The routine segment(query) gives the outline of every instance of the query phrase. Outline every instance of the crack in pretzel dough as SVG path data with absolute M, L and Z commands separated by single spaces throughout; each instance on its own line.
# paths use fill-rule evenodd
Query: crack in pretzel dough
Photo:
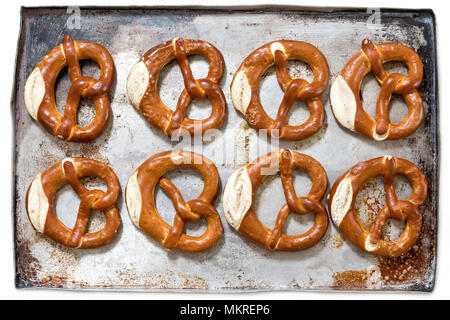
M 353 193 L 352 182 L 351 178 L 346 177 L 340 182 L 332 199 L 331 212 L 331 216 L 335 225 L 339 227 L 340 224 L 345 216 L 349 210 L 351 206 L 353 198 Z
M 34 178 L 32 182 L 28 192 L 27 203 L 27 209 L 31 223 L 38 232 L 43 233 L 48 211 L 49 206 L 49 202 L 47 197 L 44 192 L 41 180 L 41 174 L 40 174 Z
M 353 92 L 343 77 L 340 74 L 333 83 L 330 90 L 330 100 L 332 109 L 335 116 L 339 123 L 350 130 L 355 131 L 355 121 L 357 106 L 354 94 Z
M 225 216 L 228 222 L 234 229 L 238 230 L 242 220 L 252 204 L 252 186 L 251 181 L 245 166 L 244 166 L 233 173 L 228 180 L 225 187 L 223 198 L 223 207 Z
M 134 65 L 131 70 L 128 76 L 127 81 L 127 92 L 131 102 L 136 109 L 140 110 L 140 103 L 147 89 L 149 82 L 149 77 L 150 79 L 149 73 L 145 64 L 143 61 L 140 61 Z
M 136 226 L 140 228 L 139 223 L 142 205 L 142 197 L 139 185 L 137 179 L 137 175 L 138 171 L 135 171 L 129 179 L 127 184 L 125 194 L 126 192 L 126 204 L 128 209 L 129 215 L 132 221 Z
M 24 98 L 26 107 L 30 115 L 36 120 L 38 120 L 37 116 L 39 108 L 44 97 L 45 93 L 45 83 L 39 68 L 35 68 L 28 78 L 25 85 L 24 94 Z
M 245 71 L 239 71 L 235 76 L 232 84 L 231 91 L 231 96 L 233 104 L 238 111 L 245 115 L 251 99 L 252 94 L 250 85 L 246 76 Z

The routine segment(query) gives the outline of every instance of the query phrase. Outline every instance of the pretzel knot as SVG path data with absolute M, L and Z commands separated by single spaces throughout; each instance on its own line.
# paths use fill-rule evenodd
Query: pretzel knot
M 26 209 L 30 220 L 35 230 L 48 236 L 54 240 L 68 247 L 75 248 L 93 248 L 107 244 L 116 236 L 120 223 L 120 216 L 115 205 L 119 196 L 120 186 L 117 177 L 111 168 L 107 165 L 94 160 L 83 158 L 66 158 L 34 178 L 28 190 L 26 198 Z M 53 204 L 56 192 L 68 183 L 69 183 L 81 200 L 77 218 L 73 229 L 69 229 L 57 218 Z M 92 233 L 85 233 L 92 209 L 104 212 L 106 219 L 106 223 L 103 229 Z M 107 191 L 97 190 L 89 190 L 78 179 L 87 176 L 98 176 L 107 183 Z
M 148 50 L 136 65 L 131 69 L 127 82 L 127 91 L 131 102 L 136 109 L 141 112 L 150 123 L 169 136 L 179 135 L 181 130 L 186 130 L 191 136 L 196 132 L 203 134 L 209 129 L 219 128 L 225 119 L 226 111 L 226 101 L 223 93 L 218 84 L 223 76 L 224 68 L 224 60 L 219 50 L 205 41 L 175 38 Z M 164 66 L 174 59 L 178 61 L 184 81 L 185 88 L 180 95 L 175 111 L 173 111 L 162 102 L 158 93 L 158 81 L 160 73 Z M 208 98 L 212 104 L 212 111 L 210 116 L 203 120 L 195 120 L 185 117 L 188 108 L 193 99 L 205 99 Z M 199 54 L 209 59 L 209 70 L 206 78 L 195 80 L 187 56 Z
M 241 65 L 235 75 L 231 84 L 231 96 L 234 106 L 255 129 L 265 129 L 269 135 L 288 140 L 298 140 L 307 138 L 317 132 L 321 127 L 325 119 L 325 112 L 320 96 L 326 89 L 329 77 L 329 68 L 325 57 L 316 47 L 305 42 L 297 41 L 280 40 L 266 44 L 250 54 Z M 261 76 L 271 65 L 275 65 L 277 80 L 285 93 L 279 108 L 276 119 L 270 118 L 263 109 L 259 97 L 259 84 Z M 301 125 L 293 126 L 286 124 L 288 113 L 296 99 L 304 100 L 310 109 L 310 118 Z M 314 73 L 314 80 L 310 83 L 302 79 L 292 79 L 287 70 L 287 61 L 292 59 L 303 61 L 310 65 Z
M 81 41 L 74 41 L 70 35 L 66 35 L 62 44 L 51 50 L 37 65 L 27 80 L 24 92 L 25 104 L 29 113 L 34 119 L 39 121 L 54 135 L 64 140 L 82 142 L 92 141 L 103 133 L 107 125 L 110 115 L 110 103 L 107 95 L 111 87 L 114 74 L 114 63 L 110 54 L 104 47 L 96 43 Z M 55 84 L 58 74 L 67 65 L 71 83 L 63 116 L 58 111 L 55 100 Z M 87 127 L 82 127 L 77 124 L 77 109 L 81 98 L 88 98 L 93 100 L 96 111 L 93 121 Z M 100 66 L 101 74 L 99 80 L 82 75 L 79 63 L 81 59 L 89 59 L 94 61 Z
M 328 217 L 327 212 L 321 201 L 327 189 L 328 179 L 325 171 L 318 161 L 308 156 L 289 150 L 279 150 L 262 156 L 233 173 L 226 184 L 223 199 L 223 205 L 225 216 L 229 224 L 243 235 L 270 250 L 295 251 L 303 250 L 313 246 L 325 235 L 328 225 Z M 280 170 L 282 184 L 287 204 L 282 205 L 276 220 L 275 227 L 271 230 L 265 227 L 256 216 L 255 209 L 255 199 L 257 191 L 260 185 L 269 174 L 274 174 Z M 285 223 L 290 212 L 295 214 L 304 215 L 311 212 L 315 212 L 315 222 L 313 227 L 304 234 L 292 236 L 282 233 Z M 312 187 L 307 197 L 297 197 L 293 184 L 292 175 L 292 169 L 301 169 L 307 171 L 312 180 Z
M 331 190 L 329 201 L 330 214 L 335 225 L 353 244 L 370 253 L 381 256 L 392 257 L 397 257 L 410 250 L 419 238 L 422 224 L 422 216 L 418 207 L 425 201 L 427 194 L 427 182 L 425 177 L 418 167 L 406 160 L 389 156 L 385 156 L 359 163 L 347 171 L 336 181 Z M 354 203 L 357 195 L 365 183 L 378 176 L 383 176 L 386 196 L 386 204 L 377 214 L 369 231 L 363 226 L 354 207 Z M 402 221 L 406 221 L 406 226 L 400 237 L 394 241 L 386 241 L 381 239 L 381 232 L 386 220 L 390 217 Z M 398 200 L 393 185 L 395 174 L 404 175 L 412 185 L 412 193 L 407 200 Z
M 219 182 L 219 176 L 216 166 L 208 159 L 199 154 L 185 151 L 168 151 L 156 154 L 143 163 L 131 176 L 128 181 L 125 193 L 127 209 L 133 223 L 153 238 L 163 244 L 166 249 L 178 249 L 191 252 L 198 252 L 210 249 L 217 243 L 222 233 L 222 227 L 219 215 L 212 204 L 216 196 Z M 162 176 L 166 173 L 177 168 L 191 168 L 197 171 L 203 176 L 204 184 L 202 192 L 198 198 L 185 202 L 180 192 L 172 182 Z M 155 190 L 157 183 L 171 199 L 176 212 L 173 226 L 166 223 L 157 212 L 155 201 Z M 203 216 L 207 223 L 207 229 L 203 235 L 195 237 L 183 233 L 184 223 L 198 220 Z
M 422 122 L 424 114 L 421 96 L 417 90 L 423 79 L 423 64 L 421 59 L 415 51 L 408 47 L 400 44 L 390 43 L 375 45 L 366 38 L 362 43 L 362 49 L 348 61 L 330 89 L 330 100 L 333 112 L 339 123 L 350 130 L 361 133 L 366 136 L 378 141 L 399 139 L 410 135 L 415 132 Z M 362 107 L 360 92 L 362 80 L 371 70 L 374 74 L 381 87 L 376 106 L 376 120 L 368 115 Z M 403 97 L 408 107 L 408 114 L 400 123 L 389 123 L 389 106 L 392 94 L 397 94 Z M 410 71 L 408 77 L 398 73 L 388 74 L 382 65 L 389 61 L 403 61 Z

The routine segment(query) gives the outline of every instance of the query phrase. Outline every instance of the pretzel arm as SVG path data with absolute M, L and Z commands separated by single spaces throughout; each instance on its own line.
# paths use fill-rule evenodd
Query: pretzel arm
M 87 225 L 91 214 L 90 201 L 89 197 L 85 197 L 81 201 L 76 221 L 74 226 L 72 230 L 72 235 L 69 241 L 69 243 L 74 247 L 82 245 L 81 240 L 82 236 L 84 235 L 87 229 Z
M 72 83 L 68 96 L 62 120 L 57 130 L 56 134 L 64 139 L 70 138 L 71 131 L 76 123 L 76 116 L 81 92 L 87 85 L 78 81 L 82 74 L 73 38 L 68 33 L 63 40 L 63 46 L 64 56 L 67 63 L 69 76 Z
M 174 46 L 175 56 L 181 70 L 186 88 L 190 95 L 195 99 L 202 99 L 206 98 L 205 91 L 201 87 L 198 82 L 194 77 L 188 60 L 184 46 L 184 40 L 179 38 L 174 41 Z
M 377 79 L 377 81 L 381 84 L 389 75 L 383 66 L 383 61 L 379 52 L 374 44 L 368 39 L 364 39 L 362 42 L 362 49 L 369 61 L 372 71 Z
M 284 53 L 280 50 L 276 50 L 274 56 L 274 60 L 275 68 L 277 79 L 279 83 L 283 90 L 283 91 L 287 91 L 289 85 L 292 80 L 288 73 L 287 66 L 287 58 Z
M 376 131 L 378 135 L 384 135 L 388 131 L 389 127 L 389 106 L 392 95 L 395 89 L 402 79 L 402 75 L 396 74 L 391 74 L 385 79 L 383 83 L 377 100 L 376 111 Z
M 177 244 L 177 243 L 181 236 L 184 228 L 184 222 L 177 212 L 174 218 L 174 222 L 166 238 L 163 243 L 165 248 L 171 250 L 175 248 Z
M 292 153 L 288 150 L 283 150 L 280 156 L 280 171 L 283 189 L 288 206 L 294 211 L 296 212 L 298 211 L 297 202 L 297 198 L 293 184 L 292 173 Z
M 389 212 L 388 210 L 384 210 L 382 209 L 376 216 L 370 230 L 370 242 L 373 244 L 377 244 L 381 237 L 381 235 L 382 229 L 385 224 L 386 220 L 389 218 Z
M 81 183 L 81 182 L 78 177 L 76 170 L 72 162 L 70 161 L 64 161 L 63 164 L 64 173 L 68 182 L 81 199 L 82 198 L 90 191 Z
M 166 132 L 172 134 L 173 131 L 179 129 L 182 125 L 187 109 L 190 104 L 192 100 L 191 96 L 188 94 L 181 94 L 178 101 L 175 111 L 174 111 L 166 129 Z
M 394 218 L 398 220 L 403 221 L 406 219 L 406 215 L 403 213 L 398 201 L 393 184 L 396 171 L 396 161 L 394 157 L 385 157 L 384 187 L 385 189 L 386 199 L 387 205 L 389 209 L 390 215 Z
M 281 103 L 275 120 L 273 125 L 272 130 L 276 129 L 280 131 L 285 124 L 288 114 L 297 97 L 301 94 L 302 90 L 308 83 L 306 80 L 300 79 L 294 79 L 289 84 L 284 95 Z
M 91 82 L 89 78 L 85 77 L 81 77 L 73 81 L 68 96 L 63 116 L 61 120 L 61 123 L 57 131 L 57 135 L 62 137 L 64 139 L 70 138 L 73 130 L 77 124 L 77 113 L 78 107 L 83 90 L 89 86 Z M 95 125 L 93 121 L 90 125 L 91 126 Z
M 277 219 L 274 227 L 268 240 L 267 245 L 270 250 L 274 250 L 277 246 L 280 239 L 281 238 L 283 229 L 290 212 L 289 206 L 285 204 L 280 211 L 277 217 Z
M 300 215 L 307 214 L 310 210 L 304 206 L 304 198 L 297 198 L 293 184 L 292 171 L 292 153 L 288 150 L 283 150 L 281 154 L 280 166 L 280 170 L 283 189 L 287 203 L 291 211 L 295 213 Z
M 159 184 L 163 191 L 168 194 L 172 201 L 176 211 L 185 221 L 197 221 L 200 217 L 200 216 L 192 212 L 188 205 L 185 202 L 180 192 L 173 183 L 169 180 L 165 178 L 160 178 Z
M 77 81 L 75 80 L 82 76 L 81 68 L 80 67 L 78 57 L 77 55 L 75 43 L 71 35 L 67 34 L 63 39 L 63 43 L 64 55 L 68 65 L 68 71 L 71 81 L 72 82 Z

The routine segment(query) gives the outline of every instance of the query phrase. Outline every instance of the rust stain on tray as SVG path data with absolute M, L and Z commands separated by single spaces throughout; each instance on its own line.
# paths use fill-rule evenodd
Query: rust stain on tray
M 333 277 L 333 288 L 341 290 L 364 289 L 368 288 L 367 287 L 368 274 L 366 270 L 347 270 L 349 271 L 338 272 L 334 273 L 332 277 Z

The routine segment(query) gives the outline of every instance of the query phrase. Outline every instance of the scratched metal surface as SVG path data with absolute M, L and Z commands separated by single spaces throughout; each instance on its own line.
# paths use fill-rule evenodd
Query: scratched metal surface
M 21 288 L 110 289 L 161 291 L 187 291 L 226 292 L 268 290 L 406 290 L 432 291 L 435 279 L 438 189 L 438 115 L 434 23 L 432 11 L 410 11 L 382 10 L 380 24 L 372 24 L 365 9 L 350 10 L 306 8 L 259 7 L 254 9 L 242 8 L 213 9 L 133 8 L 81 8 L 80 29 L 68 29 L 66 8 L 23 8 L 22 27 L 18 45 L 17 69 L 12 108 L 15 123 L 15 209 L 13 213 L 15 234 L 16 287 Z M 226 72 L 220 84 L 227 99 L 228 113 L 225 123 L 216 137 L 191 150 L 203 153 L 215 162 L 219 170 L 222 188 L 233 171 L 271 149 L 278 149 L 276 143 L 266 143 L 232 107 L 229 86 L 233 75 L 244 58 L 257 47 L 274 40 L 291 39 L 307 41 L 318 47 L 327 58 L 331 74 L 329 86 L 347 60 L 360 49 L 361 40 L 367 37 L 376 43 L 391 41 L 405 44 L 418 51 L 424 62 L 424 79 L 420 92 L 424 101 L 425 121 L 417 132 L 406 139 L 377 143 L 343 129 L 333 117 L 328 100 L 329 88 L 322 96 L 327 114 L 324 127 L 311 138 L 296 142 L 281 142 L 279 146 L 310 155 L 322 163 L 332 185 L 339 175 L 357 162 L 388 154 L 408 159 L 419 166 L 429 180 L 429 196 L 421 209 L 424 219 L 421 237 L 417 245 L 407 255 L 394 259 L 379 258 L 363 252 L 345 240 L 331 223 L 326 236 L 313 248 L 296 253 L 270 252 L 257 246 L 230 228 L 223 215 L 220 193 L 215 204 L 221 216 L 224 234 L 216 247 L 206 253 L 192 254 L 177 251 L 167 252 L 158 243 L 134 227 L 127 213 L 123 193 L 128 177 L 142 162 L 155 153 L 181 147 L 180 143 L 172 142 L 149 124 L 129 103 L 125 87 L 126 79 L 131 67 L 147 49 L 174 37 L 201 39 L 211 42 L 222 52 L 226 63 Z M 24 105 L 23 90 L 25 80 L 39 60 L 52 48 L 60 43 L 67 32 L 76 39 L 98 42 L 107 48 L 114 58 L 117 73 L 111 94 L 112 119 L 105 133 L 93 143 L 67 143 L 53 137 L 29 116 Z M 123 190 L 118 205 L 123 220 L 119 233 L 111 244 L 98 249 L 82 250 L 67 249 L 33 230 L 25 211 L 25 193 L 33 177 L 68 155 L 87 157 L 108 163 L 118 175 Z M 257 197 L 257 213 L 263 223 L 272 227 L 279 209 L 285 202 L 279 176 L 267 178 Z M 368 183 L 358 197 L 361 220 L 368 224 L 385 202 L 381 177 Z M 184 85 L 178 66 L 173 62 L 162 71 L 160 90 L 163 101 L 173 108 Z M 283 95 L 273 69 L 269 69 L 261 83 L 261 98 L 266 111 L 273 117 Z M 67 185 L 57 194 L 57 216 L 70 227 L 74 224 L 79 201 Z M 187 200 L 196 197 L 203 186 L 199 175 L 189 170 L 168 173 Z M 362 88 L 366 108 L 372 115 L 379 87 L 371 74 L 364 81 Z M 290 216 L 285 233 L 294 234 L 307 230 L 313 224 L 313 216 L 296 217 Z M 157 196 L 158 209 L 169 222 L 173 220 L 174 210 L 168 198 L 159 190 Z M 57 106 L 62 110 L 70 83 L 66 72 L 57 81 Z M 394 97 L 390 114 L 392 123 L 398 121 L 407 113 L 402 98 Z M 190 109 L 190 117 L 200 119 L 206 117 L 210 110 L 208 101 L 196 101 Z M 308 115 L 305 105 L 298 101 L 290 114 L 289 123 L 301 123 Z M 294 180 L 298 195 L 307 194 L 311 180 L 300 171 Z M 312 79 L 311 71 L 304 64 L 291 62 L 289 66 L 291 75 Z M 403 224 L 391 220 L 384 230 L 384 239 L 395 239 L 402 230 Z M 91 102 L 82 100 L 78 121 L 88 123 L 94 112 Z M 191 64 L 197 79 L 206 73 L 207 63 L 203 58 L 191 57 Z M 395 181 L 398 197 L 406 198 L 411 186 L 398 176 Z M 95 212 L 88 230 L 97 230 L 105 222 L 101 214 Z M 201 234 L 205 229 L 204 221 L 187 226 L 187 234 Z M 81 65 L 84 73 L 99 76 L 95 63 L 86 62 Z M 388 63 L 388 72 L 406 72 L 402 64 Z M 99 179 L 85 180 L 89 187 L 104 187 Z

